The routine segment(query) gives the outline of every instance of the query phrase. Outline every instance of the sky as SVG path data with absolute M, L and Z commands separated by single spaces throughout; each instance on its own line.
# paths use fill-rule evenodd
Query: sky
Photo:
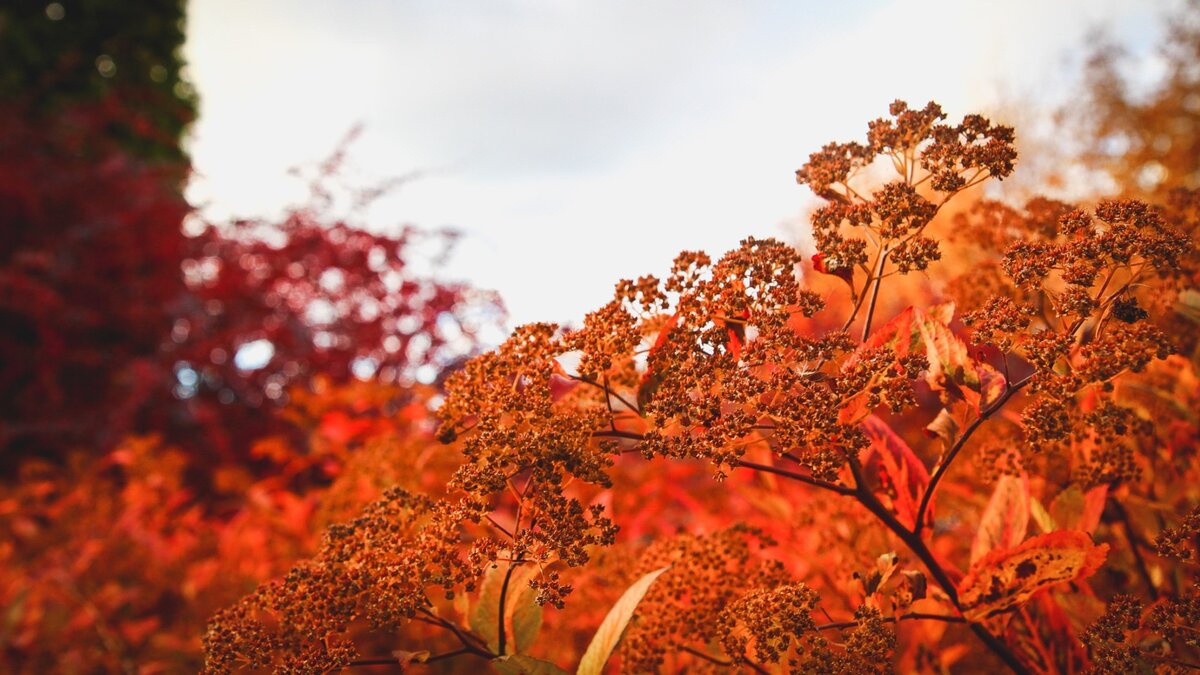
M 718 256 L 748 236 L 802 240 L 813 197 L 794 181 L 794 171 L 825 142 L 862 139 L 867 125 L 899 97 L 917 106 L 936 99 L 953 119 L 978 110 L 1025 116 L 1069 95 L 1092 32 L 1101 25 L 1153 68 L 1161 16 L 1172 0 L 863 0 L 784 2 L 693 0 L 341 0 L 191 0 L 185 58 L 201 98 L 200 115 L 188 141 L 196 174 L 187 194 L 210 217 L 269 215 L 304 198 L 305 185 L 287 170 L 312 165 L 331 154 L 348 131 L 361 123 L 363 132 L 349 148 L 350 183 L 364 186 L 395 176 L 411 177 L 360 217 L 366 227 L 383 230 L 407 225 L 456 229 L 464 235 L 453 258 L 438 274 L 500 291 L 514 325 L 534 321 L 576 322 L 609 299 L 618 279 L 666 272 L 678 251 L 701 249 Z

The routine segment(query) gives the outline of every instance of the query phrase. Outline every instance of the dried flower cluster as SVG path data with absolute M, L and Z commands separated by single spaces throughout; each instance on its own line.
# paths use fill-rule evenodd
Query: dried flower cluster
M 796 173 L 798 183 L 809 185 L 816 194 L 830 202 L 813 214 L 812 224 L 823 271 L 837 274 L 860 268 L 869 276 L 881 277 L 889 259 L 900 272 L 925 269 L 941 255 L 937 242 L 923 233 L 941 207 L 955 195 L 992 177 L 1002 179 L 1012 173 L 1016 157 L 1012 128 L 993 124 L 979 115 L 967 115 L 958 126 L 940 123 L 946 118 L 940 106 L 931 102 L 923 110 L 912 110 L 901 100 L 890 105 L 891 119 L 882 118 L 870 123 L 866 143 L 832 143 L 810 156 L 809 162 Z M 860 174 L 880 157 L 890 160 L 899 177 L 866 197 L 852 185 Z M 873 266 L 867 267 L 871 247 L 878 253 Z
M 1151 360 L 1164 358 L 1174 350 L 1166 334 L 1152 323 L 1138 295 L 1144 284 L 1178 275 L 1191 247 L 1188 237 L 1165 222 L 1161 211 L 1139 201 L 1104 201 L 1091 213 L 1060 202 L 1040 199 L 1030 202 L 1023 213 L 1002 205 L 984 202 L 963 223 L 973 232 L 1002 223 L 1011 239 L 999 265 L 1007 277 L 1007 293 L 992 296 L 983 307 L 966 315 L 963 320 L 975 329 L 974 339 L 1020 355 L 1036 369 L 1029 384 L 1039 395 L 1023 410 L 1024 441 L 1027 448 L 1040 452 L 1066 445 L 1072 447 L 1078 481 L 1089 486 L 1135 479 L 1139 471 L 1131 439 L 1153 431 L 1131 409 L 1112 400 L 1113 380 L 1125 372 L 1141 372 Z
M 461 522 L 480 519 L 480 506 L 466 502 L 451 504 L 393 488 L 351 522 L 330 526 L 317 556 L 293 568 L 283 578 L 260 587 L 255 593 L 212 617 L 206 636 L 206 669 L 220 673 L 240 667 L 267 668 L 289 672 L 321 672 L 348 665 L 356 653 L 345 635 L 353 622 L 365 619 L 373 629 L 395 629 L 433 606 L 428 589 L 439 588 L 451 599 L 458 588 L 472 589 L 476 573 L 460 550 Z

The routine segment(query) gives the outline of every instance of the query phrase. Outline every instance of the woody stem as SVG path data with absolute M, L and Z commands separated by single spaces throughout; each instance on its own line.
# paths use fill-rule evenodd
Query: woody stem
M 506 637 L 505 624 L 506 600 L 508 589 L 513 573 L 517 566 L 515 562 L 510 562 L 500 590 L 498 603 L 499 602 L 497 634 L 497 653 L 502 656 L 506 654 Z
M 924 527 L 930 502 L 939 483 L 948 470 L 950 465 L 976 430 L 989 418 L 1001 409 L 1012 396 L 1031 382 L 1034 375 L 1030 375 L 1008 386 L 1003 394 L 991 405 L 982 411 L 967 427 L 955 441 L 947 452 L 943 460 L 938 463 L 923 494 L 915 517 L 913 533 L 919 537 Z
M 883 274 L 882 274 L 889 250 L 882 247 L 872 284 L 868 306 L 863 328 L 862 337 L 862 341 L 866 341 L 869 335 Z
M 924 564 L 932 576 L 946 594 L 956 609 L 962 611 L 956 586 L 919 535 L 905 527 L 879 500 L 866 486 L 858 459 L 851 455 L 848 461 L 855 483 L 855 498 L 896 535 Z M 981 625 L 973 622 L 967 622 L 968 627 L 1012 670 L 1019 675 L 1025 675 L 1029 672 L 1005 643 Z

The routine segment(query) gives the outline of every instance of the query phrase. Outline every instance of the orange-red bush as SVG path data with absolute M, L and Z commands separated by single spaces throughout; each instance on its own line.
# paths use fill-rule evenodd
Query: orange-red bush
M 723 669 L 873 672 L 892 669 L 1045 672 L 1168 670 L 1196 663 L 1200 599 L 1196 587 L 1196 364 L 1173 354 L 1169 299 L 1197 281 L 1196 223 L 1182 211 L 1126 199 L 1085 207 L 1038 199 L 1017 209 L 986 201 L 960 215 L 954 243 L 937 238 L 938 215 L 954 196 L 1013 170 L 1012 130 L 973 114 L 952 125 L 935 103 L 916 111 L 897 101 L 861 143 L 832 143 L 812 155 L 796 177 L 827 201 L 812 217 L 817 249 L 811 267 L 795 249 L 774 240 L 751 240 L 716 261 L 697 251 L 680 254 L 668 276 L 619 282 L 613 299 L 572 331 L 541 323 L 521 327 L 498 349 L 475 358 L 450 377 L 438 409 L 440 452 L 462 459 L 443 492 L 391 488 L 361 514 L 328 528 L 315 555 L 214 616 L 205 638 L 206 669 L 216 672 L 245 668 L 311 672 L 354 666 L 424 663 L 469 672 L 487 661 L 499 672 L 597 672 L 608 662 L 629 672 Z M 891 316 L 878 316 L 879 299 L 911 272 L 927 273 L 930 283 L 906 286 L 912 306 Z M 968 264 L 961 278 L 942 278 L 938 261 L 951 255 Z M 882 163 L 895 169 L 890 183 L 866 183 L 867 168 Z

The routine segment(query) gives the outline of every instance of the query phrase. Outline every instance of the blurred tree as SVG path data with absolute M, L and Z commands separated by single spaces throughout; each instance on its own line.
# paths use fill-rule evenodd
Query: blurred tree
M 185 38 L 185 3 L 181 0 L 67 0 L 47 3 L 25 0 L 0 9 L 0 100 L 27 100 L 33 114 L 53 114 L 63 105 L 85 101 L 98 101 L 115 94 L 140 113 L 134 118 L 108 120 L 106 132 L 115 135 L 141 158 L 179 160 L 181 168 L 187 169 L 179 142 L 187 126 L 195 117 L 197 101 L 193 88 L 183 75 L 184 65 L 180 52 Z
M 1167 37 L 1159 52 L 1162 64 L 1161 76 L 1147 83 L 1128 76 L 1131 56 L 1119 46 L 1103 38 L 1092 52 L 1085 69 L 1085 96 L 1072 102 L 1062 114 L 1084 138 L 1083 165 L 1101 169 L 1124 196 L 1159 200 L 1176 188 L 1193 189 L 1200 187 L 1200 2 L 1191 0 L 1164 21 Z
M 1166 38 L 1158 51 L 1162 74 L 1145 82 L 1127 74 L 1148 68 L 1133 69 L 1129 53 L 1107 39 L 1101 39 L 1089 58 L 1085 71 L 1084 94 L 1060 113 L 1081 143 L 1080 164 L 1097 169 L 1118 196 L 1144 199 L 1165 206 L 1169 217 L 1189 235 L 1192 254 L 1189 260 L 1200 260 L 1200 211 L 1193 191 L 1200 187 L 1200 0 L 1190 0 L 1163 21 Z M 1172 282 L 1178 294 L 1171 300 L 1174 311 L 1165 314 L 1162 320 L 1166 328 L 1181 336 L 1179 349 L 1200 364 L 1200 332 L 1195 330 L 1200 318 L 1200 267 L 1185 264 Z
M 0 277 L 0 438 L 8 461 L 28 453 L 56 454 L 64 443 L 109 443 L 113 437 L 104 429 L 125 427 L 137 403 L 153 396 L 153 366 L 162 338 L 172 328 L 171 307 L 185 289 L 178 268 L 184 242 L 179 225 L 189 208 L 179 191 L 180 164 L 139 160 L 106 131 L 114 120 L 137 121 L 139 113 L 113 94 L 98 101 L 64 104 L 54 115 L 40 118 L 24 105 L 0 108 Z

